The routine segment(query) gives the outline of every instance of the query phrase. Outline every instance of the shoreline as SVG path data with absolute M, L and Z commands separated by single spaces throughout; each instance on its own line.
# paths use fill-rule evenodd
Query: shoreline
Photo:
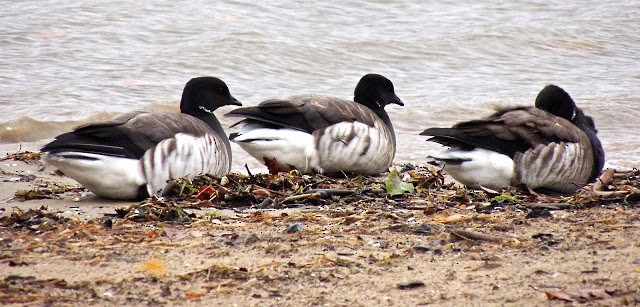
M 213 194 L 198 198 L 202 191 L 180 199 L 149 199 L 143 202 L 105 200 L 83 190 L 72 189 L 77 183 L 34 161 L 0 161 L 2 209 L 0 221 L 0 304 L 132 304 L 345 305 L 447 305 L 543 304 L 548 300 L 632 305 L 640 303 L 640 258 L 640 221 L 637 206 L 640 201 L 640 173 L 617 174 L 596 198 L 537 196 L 511 191 L 498 195 L 460 188 L 431 175 L 438 174 L 424 168 L 402 169 L 416 187 L 416 193 L 391 197 L 384 192 L 383 177 L 340 179 L 289 176 L 290 174 L 229 177 L 230 182 L 243 184 L 228 191 L 224 207 L 206 202 Z M 60 199 L 10 200 L 17 190 L 27 190 L 53 182 L 67 187 Z M 309 193 L 291 198 L 294 188 L 315 186 L 337 191 L 345 188 L 360 191 L 354 194 L 326 195 Z M 186 207 L 187 221 L 175 214 L 152 220 L 163 212 L 179 212 Z M 220 194 L 220 183 L 214 180 L 192 185 L 210 186 Z M 234 196 L 238 204 L 250 197 L 255 206 L 234 206 Z M 257 202 L 268 197 L 274 200 L 261 209 Z

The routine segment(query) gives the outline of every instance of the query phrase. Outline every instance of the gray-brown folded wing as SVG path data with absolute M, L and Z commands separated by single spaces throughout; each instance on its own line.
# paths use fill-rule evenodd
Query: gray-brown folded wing
M 258 106 L 254 107 L 238 108 L 226 114 L 225 116 L 246 118 L 268 123 L 278 126 L 300 130 L 309 133 L 342 122 L 351 122 L 358 121 L 366 124 L 372 127 L 376 121 L 376 115 L 364 106 L 351 101 L 331 97 L 316 95 L 300 95 L 290 97 L 287 99 L 273 99 L 264 101 Z

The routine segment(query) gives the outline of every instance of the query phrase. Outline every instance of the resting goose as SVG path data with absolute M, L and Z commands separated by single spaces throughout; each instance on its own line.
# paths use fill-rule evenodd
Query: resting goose
M 180 106 L 181 113 L 149 112 L 133 112 L 119 115 L 107 121 L 83 125 L 71 132 L 60 135 L 53 141 L 42 148 L 44 162 L 56 167 L 65 174 L 99 196 L 114 199 L 140 199 L 157 193 L 164 188 L 168 180 L 185 176 L 192 176 L 202 173 L 207 173 L 217 176 L 222 176 L 230 170 L 231 158 L 230 143 L 221 125 L 212 112 L 221 105 L 241 105 L 230 93 L 226 84 L 220 79 L 213 77 L 198 77 L 190 80 L 185 86 Z
M 430 156 L 435 159 L 446 162 L 446 170 L 455 179 L 463 184 L 475 188 L 482 187 L 496 189 L 522 184 L 532 190 L 537 190 L 561 193 L 573 193 L 582 185 L 594 180 L 600 171 L 604 162 L 604 158 L 599 141 L 595 135 L 595 126 L 592 119 L 584 114 L 565 98 L 558 101 L 556 95 L 546 95 L 551 89 L 545 88 L 537 100 L 536 107 L 518 107 L 499 110 L 487 118 L 458 123 L 451 128 L 430 128 L 420 134 L 431 136 L 430 140 L 451 148 Z M 577 118 L 573 114 L 581 114 Z M 595 148 L 600 146 L 600 152 Z M 566 118 L 577 121 L 572 122 Z
M 305 95 L 293 96 L 286 99 L 274 99 L 265 101 L 254 107 L 238 108 L 224 115 L 245 118 L 233 126 L 239 126 L 239 132 L 231 134 L 230 139 L 238 144 L 253 157 L 265 163 L 271 171 L 296 169 L 304 173 L 314 172 L 325 173 L 351 172 L 365 174 L 377 174 L 386 171 L 394 158 L 396 146 L 395 134 L 389 117 L 384 108 L 389 103 L 404 105 L 394 92 L 394 86 L 390 80 L 378 74 L 367 74 L 361 78 L 355 89 L 353 101 L 318 95 Z
M 594 181 L 598 177 L 604 166 L 605 162 L 605 154 L 601 143 L 597 135 L 598 130 L 596 129 L 594 121 L 592 117 L 586 115 L 581 109 L 577 107 L 574 101 L 566 91 L 555 85 L 551 84 L 544 87 L 536 97 L 535 106 L 541 109 L 571 121 L 575 125 L 586 133 L 590 140 L 594 156 L 593 171 L 588 182 Z

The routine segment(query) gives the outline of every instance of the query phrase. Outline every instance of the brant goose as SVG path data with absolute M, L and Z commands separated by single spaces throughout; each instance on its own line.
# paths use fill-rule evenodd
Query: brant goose
M 83 125 L 71 132 L 59 135 L 56 139 L 42 148 L 44 161 L 56 167 L 65 174 L 99 196 L 114 199 L 141 199 L 160 192 L 170 179 L 207 173 L 217 176 L 225 175 L 230 169 L 231 161 L 231 153 L 229 141 L 220 123 L 212 112 L 220 106 L 229 105 L 241 105 L 230 93 L 226 84 L 220 79 L 213 77 L 199 77 L 190 80 L 185 86 L 180 106 L 181 113 L 149 112 L 133 112 L 119 115 L 107 121 Z
M 501 109 L 484 119 L 461 122 L 450 128 L 430 128 L 419 134 L 433 137 L 427 140 L 451 147 L 444 151 L 430 155 L 434 159 L 445 162 L 447 172 L 457 181 L 474 188 L 483 187 L 493 189 L 499 189 L 523 183 L 531 191 L 536 190 L 545 192 L 572 193 L 588 182 L 595 180 L 604 165 L 604 155 L 593 120 L 577 108 L 567 93 L 557 87 L 553 86 L 543 89 L 536 100 L 536 107 L 518 107 Z
M 586 115 L 581 109 L 577 107 L 574 101 L 566 91 L 555 85 L 551 84 L 544 87 L 536 97 L 535 106 L 550 113 L 564 118 L 570 121 L 586 133 L 590 140 L 594 155 L 594 160 L 593 171 L 590 177 L 589 182 L 593 181 L 597 178 L 604 167 L 605 161 L 605 154 L 601 143 L 597 135 L 598 130 L 596 129 L 594 121 L 592 117 Z
M 245 118 L 237 123 L 239 132 L 231 134 L 230 139 L 238 144 L 253 157 L 265 163 L 271 172 L 294 169 L 304 173 L 328 173 L 349 172 L 365 174 L 377 174 L 386 171 L 394 158 L 396 146 L 395 133 L 389 117 L 384 108 L 388 104 L 404 105 L 395 93 L 393 83 L 383 76 L 376 74 L 367 74 L 361 78 L 355 89 L 353 101 L 318 95 L 300 95 L 282 99 L 267 100 L 254 107 L 237 108 L 224 116 Z

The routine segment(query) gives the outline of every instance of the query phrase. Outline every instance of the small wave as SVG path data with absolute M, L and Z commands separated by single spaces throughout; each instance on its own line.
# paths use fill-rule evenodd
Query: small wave
M 0 144 L 4 144 L 28 142 L 34 142 L 46 139 L 51 139 L 60 134 L 73 130 L 75 127 L 89 123 L 107 120 L 122 112 L 99 112 L 79 120 L 55 121 L 45 121 L 37 120 L 31 117 L 23 116 L 0 124 Z M 137 110 L 143 111 L 158 112 L 179 112 L 179 108 L 177 102 L 163 102 L 159 103 L 151 103 Z M 224 114 L 232 109 L 228 107 L 224 107 L 216 112 L 223 125 L 229 125 L 233 123 L 233 119 L 222 118 L 221 114 Z
M 83 120 L 67 121 L 41 121 L 25 116 L 4 123 L 0 123 L 0 143 L 8 143 L 31 142 L 54 137 L 59 134 L 70 131 L 77 126 L 91 122 L 109 119 L 117 114 L 113 112 L 101 112 L 90 116 Z

